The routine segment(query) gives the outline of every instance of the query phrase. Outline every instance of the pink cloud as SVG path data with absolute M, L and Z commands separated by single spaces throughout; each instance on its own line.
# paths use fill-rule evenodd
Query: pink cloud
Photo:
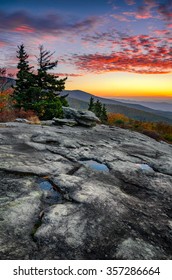
M 119 15 L 115 14 L 111 16 L 113 17 L 113 18 L 117 20 L 125 22 L 129 22 L 131 20 L 127 19 L 127 17 L 123 15 Z
M 53 75 L 61 77 L 78 77 L 83 76 L 83 74 L 69 73 L 56 73 Z
M 25 25 L 22 25 L 17 27 L 13 30 L 16 32 L 27 33 L 34 33 L 35 31 L 33 28 Z
M 6 46 L 8 44 L 6 42 L 2 41 L 0 41 L 0 48 Z
M 131 17 L 134 16 L 135 17 L 136 16 L 136 12 L 123 12 L 123 16 L 124 15 Z
M 164 1 L 164 3 L 159 4 L 157 10 L 157 11 L 159 15 L 160 19 L 164 20 L 167 24 L 172 24 L 172 2 L 170 1 Z
M 172 23 L 168 24 L 167 25 L 168 28 L 172 28 Z
M 154 33 L 159 36 L 164 35 L 168 35 L 169 33 L 169 31 L 167 30 L 155 30 Z
M 144 0 L 144 2 L 149 8 L 150 9 L 151 9 L 158 6 L 158 3 L 154 0 Z
M 16 68 L 16 66 L 15 68 L 13 67 L 8 67 L 7 70 L 7 76 L 10 77 L 16 77 L 16 75 L 18 71 Z
M 82 19 L 72 17 L 64 15 L 60 13 L 55 12 L 50 14 L 49 13 L 45 14 L 39 14 L 35 15 L 24 10 L 20 10 L 13 12 L 5 11 L 7 12 L 1 11 L 0 15 L 1 17 L 0 26 L 0 30 L 5 31 L 10 31 L 12 30 L 16 32 L 31 33 L 36 32 L 53 34 L 57 36 L 68 32 L 73 34 L 94 29 L 96 27 L 103 22 L 103 18 L 99 16 L 88 16 Z
M 134 12 L 123 12 L 123 15 L 130 16 L 128 17 L 133 17 L 137 19 L 146 19 L 151 18 L 153 17 L 149 10 L 144 8 L 145 9 L 139 8 L 138 11 Z
M 150 8 L 147 6 L 141 6 L 143 7 L 139 7 L 137 13 L 135 15 L 136 18 L 139 19 L 145 19 L 153 17 L 152 16 L 151 11 L 150 13 Z
M 125 15 L 131 17 L 135 17 L 137 19 L 146 19 L 155 17 L 152 12 L 152 9 L 156 8 L 157 6 L 158 8 L 158 5 L 156 1 L 152 0 L 144 0 L 144 5 L 138 7 L 137 10 L 138 11 L 127 12 L 127 11 L 122 13 Z

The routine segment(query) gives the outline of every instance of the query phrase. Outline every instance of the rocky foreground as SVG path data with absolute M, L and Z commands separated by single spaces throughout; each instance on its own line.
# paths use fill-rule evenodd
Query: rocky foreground
M 166 143 L 156 141 L 144 135 L 114 127 L 99 125 L 93 128 L 22 124 L 22 123 L 0 124 L 0 259 L 172 259 L 172 146 Z

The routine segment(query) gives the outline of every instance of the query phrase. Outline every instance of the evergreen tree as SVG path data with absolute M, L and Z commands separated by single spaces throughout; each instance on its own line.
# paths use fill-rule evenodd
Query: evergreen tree
M 102 105 L 100 101 L 98 100 L 97 100 L 94 106 L 94 112 L 98 118 L 101 118 L 102 110 Z
M 95 113 L 95 115 L 102 121 L 100 122 L 106 123 L 108 118 L 107 115 L 107 110 L 105 104 L 103 104 L 98 100 L 95 102 L 94 103 L 94 99 L 95 98 L 91 97 L 88 105 L 88 110 L 89 110 Z
M 101 117 L 100 118 L 103 123 L 106 123 L 108 119 L 107 112 L 107 110 L 105 104 L 103 104 L 101 115 Z
M 58 62 L 57 60 L 53 61 L 51 61 L 52 57 L 55 54 L 50 52 L 51 51 L 44 50 L 44 47 L 41 45 L 39 49 L 40 51 L 40 53 L 38 59 L 38 86 L 42 88 L 42 90 L 44 90 L 48 91 L 51 96 L 51 94 L 53 91 L 53 95 L 59 95 L 59 94 L 65 87 L 65 82 L 67 78 L 62 79 L 58 80 L 59 77 L 58 77 L 51 73 L 51 74 L 46 71 L 52 70 L 56 67 Z M 48 93 L 46 96 L 48 97 Z
M 15 101 L 15 107 L 20 109 L 23 108 L 24 110 L 31 109 L 32 105 L 32 99 L 33 99 L 31 95 L 28 91 L 29 88 L 31 87 L 34 80 L 34 76 L 32 72 L 31 71 L 32 67 L 29 66 L 28 57 L 29 57 L 25 50 L 25 48 L 24 44 L 20 44 L 22 45 L 18 46 L 17 57 L 19 60 L 17 67 L 19 71 L 18 70 L 17 76 L 15 89 L 12 97 Z
M 58 60 L 52 61 L 52 55 L 54 54 L 49 51 L 44 50 L 43 46 L 40 46 L 40 52 L 38 60 L 38 65 L 37 74 L 32 73 L 28 60 L 28 56 L 25 50 L 24 44 L 20 44 L 22 45 L 18 46 L 17 57 L 20 60 L 17 66 L 18 70 L 16 84 L 13 96 L 13 100 L 15 101 L 15 107 L 26 110 L 30 109 L 35 111 L 38 115 L 40 117 L 44 119 L 50 119 L 54 117 L 62 117 L 63 113 L 62 106 L 68 106 L 66 96 L 60 96 L 60 92 L 65 88 L 65 82 L 67 78 L 59 79 L 53 74 L 48 73 L 49 70 L 53 70 L 57 66 Z
M 39 51 L 40 49 L 40 53 L 38 59 L 38 72 L 36 78 L 36 82 L 37 100 L 35 104 L 34 103 L 34 108 L 35 110 L 41 118 L 45 119 L 49 119 L 55 117 L 61 117 L 62 115 L 62 105 L 68 106 L 68 104 L 65 98 L 66 96 L 65 97 L 59 96 L 61 91 L 64 90 L 65 86 L 65 82 L 67 78 L 61 79 L 57 79 L 60 77 L 57 77 L 53 74 L 51 74 L 46 71 L 52 70 L 56 67 L 58 62 L 57 60 L 53 61 L 52 62 L 52 57 L 54 53 L 49 52 L 51 51 L 44 50 L 44 46 L 40 46 Z
M 88 110 L 90 111 L 94 111 L 94 98 L 91 96 L 88 106 Z

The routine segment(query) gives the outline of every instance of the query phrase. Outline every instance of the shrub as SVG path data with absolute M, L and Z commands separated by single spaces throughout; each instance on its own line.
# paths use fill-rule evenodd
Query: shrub
M 16 117 L 14 110 L 8 111 L 9 110 L 5 110 L 1 112 L 0 113 L 0 122 L 8 122 L 13 121 L 17 118 Z
M 124 124 L 129 122 L 129 118 L 126 116 L 122 114 L 118 113 L 109 113 L 108 116 L 108 121 L 107 121 L 109 125 L 111 125 L 115 124 L 120 126 L 121 125 L 123 126 Z
M 172 143 L 172 134 L 165 134 L 164 137 L 164 139 L 171 143 Z
M 0 112 L 4 111 L 5 110 L 10 110 L 12 108 L 13 104 L 11 96 L 14 90 L 11 88 L 5 90 L 1 92 L 0 93 Z
M 28 110 L 30 111 L 18 110 L 5 110 L 1 112 L 0 113 L 0 122 L 4 122 L 15 121 L 16 118 L 21 118 L 26 119 L 32 123 L 37 124 L 41 123 L 40 122 L 39 118 L 38 117 L 35 113 L 34 111 Z
M 157 122 L 159 123 L 153 122 L 147 122 L 136 120 L 130 119 L 124 115 L 123 114 L 115 113 L 109 113 L 108 116 L 108 124 L 110 125 L 114 125 L 119 126 L 123 128 L 127 128 L 141 133 L 145 135 L 158 141 L 162 140 L 167 142 L 172 143 L 172 125 L 168 124 L 169 123 Z
M 23 118 L 27 119 L 31 117 L 34 117 L 35 115 L 34 111 L 30 110 L 26 111 L 21 109 L 22 110 L 15 110 L 15 116 L 19 118 Z
M 15 110 L 15 114 L 16 118 L 22 118 L 26 119 L 32 123 L 37 124 L 41 123 L 40 122 L 39 118 L 38 117 L 35 113 L 34 111 L 30 110 L 26 111 L 22 110 Z
M 34 106 L 33 106 L 36 112 L 40 117 L 40 119 L 46 120 L 51 119 L 53 119 L 53 117 L 59 118 L 63 117 L 63 113 L 62 104 L 59 98 L 58 97 L 55 101 L 43 100 L 35 103 Z
M 118 119 L 114 121 L 114 124 L 118 126 L 123 126 L 125 122 L 123 121 L 125 120 L 119 119 Z
M 158 133 L 154 131 L 150 130 L 144 130 L 141 132 L 145 135 L 150 137 L 151 138 L 152 138 L 157 141 L 162 140 L 162 136 Z

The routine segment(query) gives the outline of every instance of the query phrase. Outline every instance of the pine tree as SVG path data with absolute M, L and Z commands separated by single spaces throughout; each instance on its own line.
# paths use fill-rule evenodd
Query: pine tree
M 31 71 L 32 67 L 29 66 L 28 58 L 29 58 L 28 54 L 26 53 L 24 44 L 20 44 L 22 45 L 18 46 L 17 57 L 19 60 L 17 67 L 19 71 L 18 70 L 17 76 L 15 89 L 12 97 L 15 101 L 15 107 L 20 109 L 22 108 L 25 110 L 31 109 L 32 105 L 32 101 L 33 97 L 32 97 L 31 93 L 28 92 L 28 90 L 32 85 L 34 79 L 34 75 Z
M 57 66 L 58 60 L 52 61 L 52 57 L 54 53 L 49 52 L 51 51 L 44 50 L 44 46 L 40 46 L 39 50 L 40 50 L 39 56 L 38 59 L 38 72 L 36 78 L 36 85 L 37 97 L 37 101 L 34 105 L 35 110 L 41 118 L 46 119 L 50 119 L 54 117 L 61 117 L 62 115 L 62 105 L 63 105 L 67 106 L 68 104 L 65 98 L 65 97 L 60 96 L 60 92 L 65 89 L 65 82 L 67 78 L 61 79 L 53 74 L 48 73 L 49 70 L 52 70 Z
M 95 115 L 102 121 L 100 122 L 106 123 L 108 118 L 107 115 L 107 110 L 105 104 L 103 104 L 98 100 L 95 102 L 94 103 L 94 99 L 95 98 L 91 97 L 88 105 L 88 110 L 89 110 L 95 113 Z
M 88 106 L 88 110 L 91 111 L 95 112 L 94 111 L 94 98 L 91 96 Z
M 41 45 L 39 49 L 40 51 L 40 53 L 38 59 L 38 86 L 42 88 L 42 90 L 48 90 L 50 94 L 52 91 L 53 93 L 53 95 L 59 95 L 59 94 L 65 87 L 65 82 L 67 78 L 62 79 L 58 80 L 59 77 L 58 77 L 51 73 L 51 74 L 46 71 L 52 70 L 57 66 L 58 62 L 57 60 L 53 61 L 51 61 L 52 57 L 55 54 L 50 52 L 51 51 L 44 50 L 44 47 Z
M 100 118 L 103 123 L 106 123 L 108 119 L 107 112 L 107 110 L 105 104 L 103 104 L 101 115 L 101 117 Z
M 102 109 L 102 105 L 100 101 L 98 100 L 97 100 L 94 106 L 94 112 L 99 119 L 101 117 Z

